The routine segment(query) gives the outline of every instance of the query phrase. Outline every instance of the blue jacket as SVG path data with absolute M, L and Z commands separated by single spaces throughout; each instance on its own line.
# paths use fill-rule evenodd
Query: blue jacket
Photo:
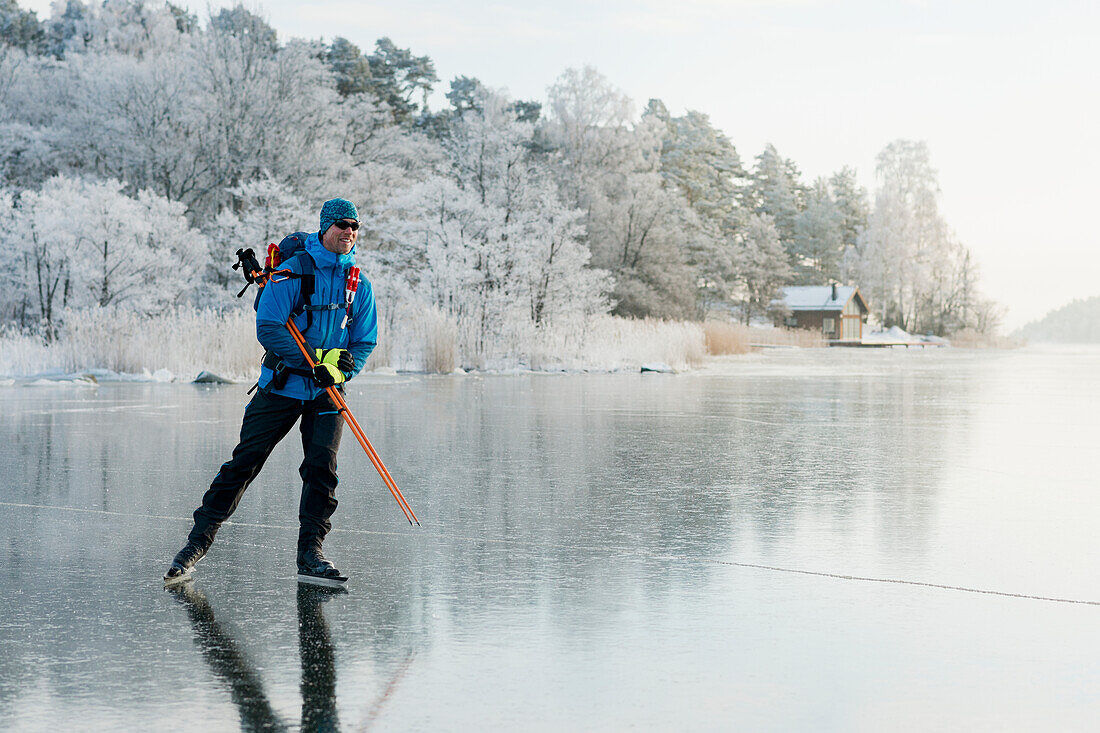
M 346 327 L 340 328 L 347 312 L 346 308 L 313 311 L 311 326 L 306 328 L 308 318 L 305 312 L 295 317 L 294 321 L 311 349 L 345 348 L 355 358 L 355 369 L 344 374 L 349 379 L 359 372 L 377 342 L 377 316 L 371 283 L 362 276 Z M 310 369 L 285 325 L 293 310 L 300 302 L 301 278 L 276 277 L 264 287 L 257 304 L 257 338 L 261 345 L 281 358 L 288 367 L 305 370 Z M 290 259 L 284 266 L 300 274 L 302 259 L 312 255 L 314 262 L 314 292 L 310 304 L 316 305 L 344 303 L 346 270 L 354 264 L 355 250 L 346 255 L 337 255 L 324 248 L 316 232 L 307 237 L 304 253 Z M 295 399 L 311 400 L 324 391 L 306 377 L 291 373 L 282 389 L 269 388 L 271 392 Z M 263 366 L 259 380 L 259 387 L 266 390 L 273 376 L 272 370 Z

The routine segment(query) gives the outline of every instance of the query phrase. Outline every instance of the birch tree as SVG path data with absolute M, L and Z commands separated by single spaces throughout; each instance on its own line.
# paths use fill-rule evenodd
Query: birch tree
M 887 146 L 876 158 L 876 175 L 878 187 L 859 261 L 860 281 L 865 283 L 872 301 L 877 304 L 880 319 L 885 326 L 897 325 L 906 331 L 922 327 L 921 302 L 927 303 L 936 287 L 936 271 L 949 259 L 951 246 L 948 229 L 939 211 L 940 190 L 925 142 L 898 140 Z

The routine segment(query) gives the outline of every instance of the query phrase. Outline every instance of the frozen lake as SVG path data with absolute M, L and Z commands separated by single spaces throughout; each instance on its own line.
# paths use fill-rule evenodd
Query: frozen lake
M 351 384 L 347 400 L 424 526 L 411 529 L 348 430 L 341 448 L 339 504 L 325 551 L 351 578 L 347 594 L 300 591 L 294 579 L 299 446 L 296 431 L 280 446 L 185 589 L 166 593 L 159 578 L 190 527 L 190 513 L 235 442 L 248 387 L 153 384 L 0 388 L 0 729 L 33 730 L 753 730 L 1094 730 L 1100 714 L 1100 440 L 1100 349 L 1032 349 L 1010 352 L 848 350 L 774 351 L 725 361 L 687 375 L 363 376 Z

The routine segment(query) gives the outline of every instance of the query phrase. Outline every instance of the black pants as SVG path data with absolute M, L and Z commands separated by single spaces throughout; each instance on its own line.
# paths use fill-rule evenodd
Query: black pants
M 344 422 L 326 392 L 310 402 L 258 391 L 245 409 L 239 443 L 234 450 L 231 459 L 223 465 L 204 496 L 201 507 L 194 512 L 195 525 L 189 536 L 190 541 L 209 546 L 221 524 L 234 512 L 248 486 L 256 477 L 273 449 L 287 434 L 300 416 L 304 458 L 300 470 L 303 486 L 299 509 L 299 550 L 320 543 L 331 528 L 329 520 L 338 505 L 334 492 L 338 482 L 336 457 Z

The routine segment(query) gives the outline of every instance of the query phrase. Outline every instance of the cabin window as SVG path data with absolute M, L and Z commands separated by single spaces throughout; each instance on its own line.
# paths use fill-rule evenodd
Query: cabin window
M 835 334 L 836 330 L 835 323 L 835 319 L 830 317 L 823 318 L 823 332 L 826 334 Z
M 798 323 L 796 316 L 788 316 L 785 321 L 787 327 L 793 328 L 797 327 Z

